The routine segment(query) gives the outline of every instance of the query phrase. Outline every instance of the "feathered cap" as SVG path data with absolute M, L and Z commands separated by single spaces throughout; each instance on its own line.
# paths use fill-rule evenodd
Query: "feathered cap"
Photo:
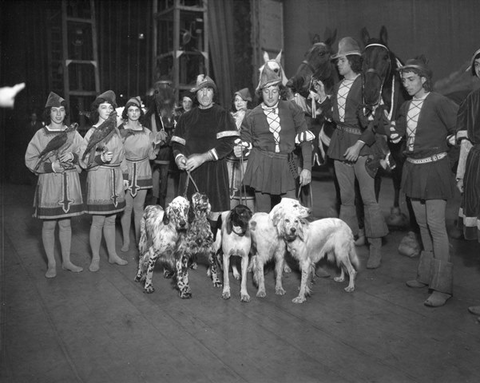
M 359 45 L 357 41 L 351 37 L 344 37 L 339 41 L 338 46 L 338 51 L 334 56 L 333 54 L 332 59 L 336 59 L 342 56 L 352 55 L 356 55 L 361 56 L 361 50 Z
M 116 97 L 115 93 L 111 90 L 107 90 L 107 91 L 99 95 L 94 102 L 95 103 L 101 100 L 104 100 L 105 102 L 109 102 L 115 109 L 117 106 L 116 101 Z
M 61 103 L 65 103 L 65 99 L 64 99 L 57 94 L 53 92 L 50 92 L 46 103 L 45 108 L 52 107 L 59 107 L 63 104 Z
M 234 96 L 238 95 L 243 99 L 241 100 L 248 101 L 252 102 L 252 98 L 250 92 L 248 88 L 244 88 L 240 90 L 236 92 L 235 92 Z
M 476 76 L 475 65 L 475 60 L 480 57 L 480 49 L 478 49 L 473 55 L 471 59 L 470 65 L 466 70 L 467 72 L 471 70 L 472 76 Z
M 215 82 L 207 75 L 201 74 L 197 76 L 195 88 L 194 86 L 190 91 L 193 93 L 195 93 L 200 90 L 206 87 L 212 87 L 216 93 L 217 89 Z
M 128 100 L 125 106 L 125 108 L 127 111 L 129 107 L 133 105 L 133 106 L 137 106 L 140 110 L 142 106 L 142 102 L 140 96 L 135 96 L 137 97 L 133 97 Z
M 259 82 L 256 90 L 258 91 L 267 87 L 280 84 L 282 82 L 281 71 L 277 72 L 276 72 L 267 65 L 264 65 L 263 69 L 260 75 Z
M 407 60 L 405 64 L 397 69 L 400 73 L 413 70 L 421 76 L 431 79 L 432 77 L 432 72 L 427 63 L 426 57 L 422 55 L 412 59 Z

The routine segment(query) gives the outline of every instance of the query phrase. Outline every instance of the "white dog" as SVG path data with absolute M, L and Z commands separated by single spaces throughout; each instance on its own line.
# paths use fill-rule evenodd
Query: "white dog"
M 301 205 L 297 200 L 289 198 L 283 198 L 280 203 L 273 208 L 270 213 L 256 212 L 250 221 L 250 230 L 252 234 L 252 261 L 254 280 L 258 286 L 257 297 L 266 297 L 264 277 L 264 267 L 267 262 L 271 260 L 275 260 L 275 274 L 276 278 L 275 287 L 275 294 L 284 296 L 285 292 L 282 285 L 282 275 L 285 262 L 286 244 L 281 234 L 278 229 L 278 225 L 286 213 L 293 214 L 299 217 L 306 218 L 311 214 L 311 210 Z
M 341 275 L 333 280 L 337 282 L 343 282 L 345 278 L 345 271 L 349 274 L 350 279 L 345 291 L 349 292 L 353 292 L 355 288 L 354 283 L 357 272 L 356 271 L 359 267 L 359 260 L 355 248 L 353 233 L 347 224 L 343 221 L 337 218 L 327 218 L 309 222 L 295 214 L 290 213 L 285 215 L 279 225 L 279 230 L 286 243 L 288 250 L 294 258 L 298 260 L 302 275 L 299 295 L 293 299 L 293 303 L 301 303 L 305 301 L 307 295 L 310 295 L 310 290 L 307 285 L 309 276 L 312 274 L 312 269 L 316 263 L 326 256 L 330 263 L 334 261 L 341 270 Z

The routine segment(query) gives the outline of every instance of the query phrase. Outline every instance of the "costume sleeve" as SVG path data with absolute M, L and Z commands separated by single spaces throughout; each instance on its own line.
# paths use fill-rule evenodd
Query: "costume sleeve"
M 296 137 L 304 137 L 299 139 L 298 138 L 302 152 L 303 162 L 303 169 L 310 170 L 311 172 L 312 164 L 312 140 L 316 137 L 309 131 L 308 127 L 303 110 L 296 104 L 294 102 L 290 102 L 289 105 L 293 118 L 296 132 Z
M 466 168 L 466 160 L 468 156 L 468 154 L 473 145 L 472 144 L 468 139 L 463 139 L 460 144 L 460 151 L 457 169 L 456 178 L 458 180 L 463 179 Z
M 210 153 L 214 156 L 215 160 L 217 160 L 225 157 L 233 151 L 234 142 L 240 135 L 238 131 L 233 117 L 230 113 L 225 110 L 219 111 L 219 122 L 217 132 L 217 141 L 215 147 L 210 150 Z
M 457 113 L 458 115 L 459 106 L 454 102 L 446 97 L 442 97 L 440 102 L 437 104 L 437 108 L 438 114 L 448 132 L 447 141 L 454 143 L 454 139 L 456 131 Z
M 43 149 L 45 145 L 43 145 L 40 138 L 41 132 L 39 129 L 32 138 L 27 148 L 25 155 L 25 164 L 28 169 L 32 172 L 37 175 L 43 173 L 48 173 L 52 172 L 52 168 L 51 161 L 48 159 L 45 163 L 35 170 L 36 167 L 39 160 L 39 155 Z
M 179 155 L 186 155 L 185 146 L 186 142 L 185 137 L 185 119 L 183 114 L 179 119 L 171 138 L 170 144 L 172 147 L 175 160 Z

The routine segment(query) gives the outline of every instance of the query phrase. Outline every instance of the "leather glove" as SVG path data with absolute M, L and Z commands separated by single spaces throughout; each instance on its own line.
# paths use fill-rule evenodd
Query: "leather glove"
M 178 155 L 175 159 L 177 166 L 180 170 L 186 170 L 186 164 L 187 160 L 185 156 L 183 155 Z

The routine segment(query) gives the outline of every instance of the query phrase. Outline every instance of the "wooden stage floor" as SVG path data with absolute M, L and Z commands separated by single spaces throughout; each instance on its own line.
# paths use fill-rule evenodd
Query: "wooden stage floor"
M 72 261 L 85 269 L 77 274 L 61 270 L 58 255 L 56 279 L 45 279 L 46 263 L 41 241 L 41 221 L 31 218 L 34 186 L 3 184 L 1 191 L 1 343 L 0 381 L 5 383 L 132 382 L 287 382 L 480 382 L 480 327 L 476 317 L 467 312 L 468 305 L 480 305 L 480 247 L 478 243 L 452 240 L 454 269 L 454 296 L 443 308 L 425 308 L 426 289 L 409 289 L 404 282 L 414 277 L 418 261 L 397 254 L 398 245 L 405 232 L 391 232 L 386 239 L 382 266 L 375 270 L 366 270 L 367 247 L 357 247 L 362 264 L 354 293 L 344 293 L 345 283 L 337 284 L 331 279 L 318 279 L 307 302 L 299 305 L 291 303 L 298 290 L 300 276 L 294 262 L 289 262 L 295 270 L 284 278 L 285 296 L 274 295 L 273 270 L 266 275 L 267 297 L 258 299 L 250 274 L 247 287 L 252 298 L 251 303 L 240 303 L 239 282 L 231 278 L 233 297 L 229 300 L 221 299 L 221 289 L 214 288 L 206 275 L 206 262 L 201 260 L 198 270 L 189 272 L 193 299 L 181 300 L 158 266 L 153 280 L 156 291 L 148 296 L 134 280 L 137 262 L 136 249 L 122 254 L 119 221 L 117 229 L 117 251 L 130 262 L 124 267 L 109 265 L 103 244 L 100 270 L 96 273 L 89 272 L 90 252 L 88 241 L 90 217 L 86 215 L 73 219 Z M 331 179 L 320 175 L 313 183 L 315 199 L 314 216 L 324 217 L 330 214 L 334 191 Z M 385 179 L 379 202 L 385 215 L 389 213 L 393 193 L 390 179 Z M 452 228 L 458 206 L 458 197 L 448 205 L 448 227 Z M 329 265 L 328 269 L 332 274 L 338 271 Z

